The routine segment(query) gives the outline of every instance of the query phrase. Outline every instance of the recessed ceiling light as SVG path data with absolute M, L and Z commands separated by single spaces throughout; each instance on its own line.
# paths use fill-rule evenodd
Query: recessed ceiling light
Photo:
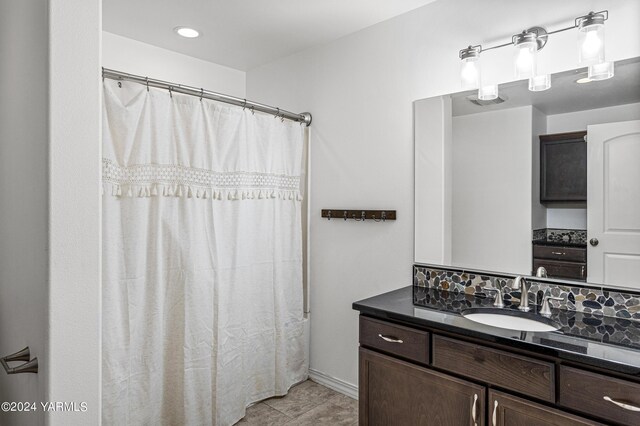
M 589 83 L 593 81 L 593 80 L 587 77 L 583 77 L 575 81 L 576 83 L 581 84 Z
M 194 38 L 199 37 L 200 33 L 195 29 L 187 27 L 179 26 L 174 28 L 174 31 L 179 35 L 186 38 Z

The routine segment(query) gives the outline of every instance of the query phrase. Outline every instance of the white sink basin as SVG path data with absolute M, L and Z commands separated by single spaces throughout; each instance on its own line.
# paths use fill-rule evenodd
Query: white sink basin
M 462 311 L 462 315 L 469 320 L 486 325 L 511 330 L 537 332 L 551 332 L 559 329 L 561 326 L 554 321 L 534 313 L 528 313 L 507 309 L 477 308 L 475 309 L 469 309 Z

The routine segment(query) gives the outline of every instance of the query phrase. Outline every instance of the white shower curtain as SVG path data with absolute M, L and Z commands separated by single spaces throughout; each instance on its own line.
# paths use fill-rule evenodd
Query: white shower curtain
M 307 378 L 308 371 L 307 338 L 303 314 L 301 210 L 303 167 L 302 127 L 297 123 L 189 96 L 124 82 L 120 89 L 115 81 L 104 81 L 103 148 L 103 421 L 107 425 L 230 425 L 243 417 L 247 404 L 275 395 L 284 395 L 290 386 Z

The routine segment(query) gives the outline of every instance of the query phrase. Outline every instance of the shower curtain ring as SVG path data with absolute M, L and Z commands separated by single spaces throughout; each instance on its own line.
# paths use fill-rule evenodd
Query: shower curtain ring
M 200 101 L 202 101 L 203 97 L 203 88 L 201 88 L 200 93 Z
M 243 104 L 243 111 L 245 111 L 247 102 L 246 98 L 242 101 L 244 101 Z
M 146 85 L 146 89 L 148 93 L 149 91 L 149 78 L 147 77 L 145 77 Z
M 169 90 L 170 97 L 172 100 L 172 86 L 169 86 L 168 90 Z
M 277 108 L 277 112 L 274 118 L 278 118 L 280 114 L 280 110 L 281 109 Z

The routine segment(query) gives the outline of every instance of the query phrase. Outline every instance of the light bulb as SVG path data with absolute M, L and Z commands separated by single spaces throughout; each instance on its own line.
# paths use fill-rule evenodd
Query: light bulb
M 592 13 L 579 19 L 578 48 L 579 64 L 584 66 L 602 63 L 605 59 L 604 44 L 604 14 Z
M 459 56 L 462 62 L 461 63 L 460 73 L 461 85 L 463 89 L 474 89 L 480 86 L 481 73 L 480 72 L 480 58 L 481 46 L 470 46 L 460 51 Z
M 478 99 L 486 101 L 493 100 L 497 98 L 498 96 L 498 85 L 485 85 L 487 86 L 482 86 L 478 91 Z
M 587 31 L 582 45 L 581 52 L 583 58 L 592 58 L 598 56 L 599 52 L 602 47 L 602 42 L 596 30 Z
M 463 89 L 473 89 L 479 87 L 479 71 L 478 62 L 477 58 L 469 58 L 462 61 L 461 66 L 461 84 Z
M 524 32 L 515 36 L 513 43 L 516 49 L 515 54 L 515 73 L 517 79 L 531 78 L 537 74 L 537 62 L 538 42 L 537 33 L 531 31 L 529 32 Z

